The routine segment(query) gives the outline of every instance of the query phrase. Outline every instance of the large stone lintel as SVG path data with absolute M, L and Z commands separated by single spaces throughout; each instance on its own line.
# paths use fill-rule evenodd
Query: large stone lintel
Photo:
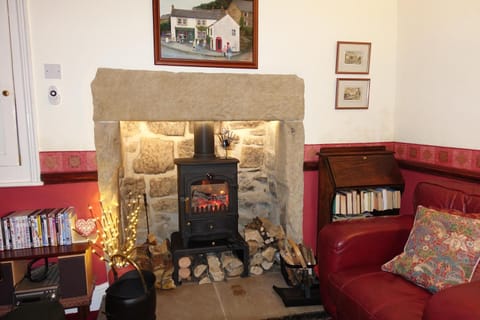
M 96 76 L 91 85 L 93 95 L 94 113 L 94 121 L 128 120 L 137 121 L 155 121 L 160 119 L 164 121 L 173 121 L 190 120 L 194 121 L 211 120 L 304 120 L 304 83 L 302 79 L 294 75 L 271 75 L 212 73 L 176 73 L 161 71 L 128 70 L 100 68 L 97 72 Z

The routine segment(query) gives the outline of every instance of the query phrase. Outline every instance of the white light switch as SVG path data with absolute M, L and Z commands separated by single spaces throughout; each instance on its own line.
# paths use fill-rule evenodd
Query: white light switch
M 45 78 L 48 79 L 61 79 L 61 65 L 59 64 L 44 64 L 44 68 Z

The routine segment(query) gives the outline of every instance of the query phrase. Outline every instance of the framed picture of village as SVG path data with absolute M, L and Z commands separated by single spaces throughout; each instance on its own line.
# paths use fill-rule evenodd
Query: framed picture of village
M 155 64 L 162 65 L 212 67 L 239 68 L 258 68 L 258 0 L 153 0 L 154 50 Z

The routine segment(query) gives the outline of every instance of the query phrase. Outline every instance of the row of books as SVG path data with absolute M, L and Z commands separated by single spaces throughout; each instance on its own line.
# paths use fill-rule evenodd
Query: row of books
M 54 208 L 14 211 L 1 218 L 0 243 L 0 251 L 14 249 L 35 248 L 49 246 L 67 245 L 72 244 L 72 229 L 76 214 L 73 207 L 66 207 L 62 208 Z
M 400 209 L 401 199 L 401 194 L 400 190 L 389 188 L 370 188 L 366 189 L 358 189 L 344 190 L 336 192 L 333 205 L 332 212 L 336 215 L 360 215 L 377 211 L 382 211 L 396 209 Z

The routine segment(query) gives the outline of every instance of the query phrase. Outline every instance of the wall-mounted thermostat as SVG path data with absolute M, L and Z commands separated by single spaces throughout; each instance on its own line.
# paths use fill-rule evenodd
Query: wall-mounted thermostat
M 57 105 L 59 104 L 61 99 L 60 96 L 59 92 L 56 86 L 50 86 L 48 89 L 48 96 L 49 102 L 53 105 Z

